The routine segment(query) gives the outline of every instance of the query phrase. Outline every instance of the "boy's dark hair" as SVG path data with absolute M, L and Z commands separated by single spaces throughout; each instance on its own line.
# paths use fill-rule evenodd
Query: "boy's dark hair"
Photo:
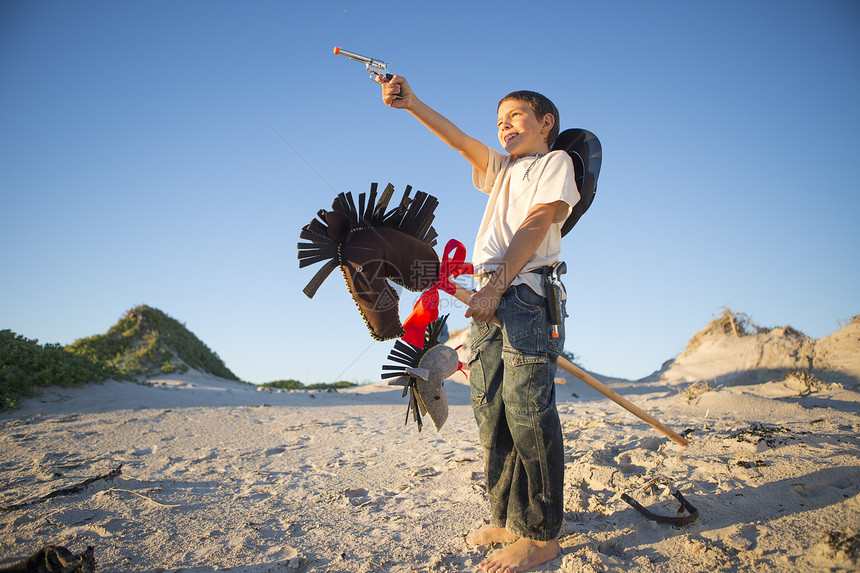
M 539 121 L 547 114 L 552 114 L 554 118 L 554 124 L 547 136 L 547 144 L 551 147 L 559 133 L 559 113 L 555 105 L 546 97 L 539 93 L 525 90 L 515 91 L 510 93 L 500 100 L 496 110 L 500 107 L 503 102 L 510 100 L 520 101 L 526 103 L 533 111 Z

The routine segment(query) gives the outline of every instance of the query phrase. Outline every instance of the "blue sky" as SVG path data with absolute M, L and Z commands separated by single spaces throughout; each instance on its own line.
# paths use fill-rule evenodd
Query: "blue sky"
M 860 310 L 860 162 L 860 6 L 852 1 L 684 2 L 423 2 L 57 2 L 4 0 L 0 13 L 0 326 L 41 342 L 63 342 L 104 332 L 131 307 L 146 303 L 178 319 L 221 356 L 238 376 L 253 383 L 292 377 L 306 382 L 375 381 L 393 342 L 372 342 L 337 272 L 310 301 L 300 292 L 315 270 L 297 268 L 297 233 L 340 192 L 364 192 L 374 182 L 410 185 L 439 197 L 436 224 L 441 246 L 452 237 L 471 247 L 485 199 L 471 187 L 469 165 L 404 112 L 386 108 L 361 65 L 331 54 L 334 46 L 393 62 L 390 70 L 407 77 L 418 95 L 471 135 L 497 148 L 494 107 L 501 96 L 516 89 L 540 90 L 560 108 L 562 128 L 588 127 L 603 143 L 604 159 L 595 203 L 563 243 L 571 297 L 567 346 L 590 371 L 630 378 L 645 376 L 682 350 L 690 338 L 726 305 L 764 326 L 791 325 L 812 337 L 826 336 Z M 450 312 L 453 329 L 468 325 L 460 305 Z M 407 315 L 416 295 L 405 293 L 400 314 Z

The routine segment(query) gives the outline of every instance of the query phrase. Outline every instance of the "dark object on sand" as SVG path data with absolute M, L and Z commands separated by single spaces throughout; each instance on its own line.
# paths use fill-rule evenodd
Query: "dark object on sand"
M 89 545 L 84 552 L 76 555 L 66 548 L 59 546 L 46 546 L 24 561 L 10 567 L 0 569 L 0 573 L 95 573 L 94 547 Z
M 645 508 L 625 493 L 621 495 L 621 499 L 630 505 L 645 517 L 650 520 L 679 527 L 685 525 L 691 524 L 697 520 L 699 515 L 698 510 L 684 498 L 680 491 L 675 491 L 672 495 L 682 504 L 676 517 L 657 515 Z M 685 509 L 691 513 L 685 516 L 683 514 Z
M 73 486 L 53 491 L 36 499 L 8 506 L 0 506 L 0 511 L 14 511 L 57 497 L 76 494 L 84 491 L 90 484 L 103 480 L 111 480 L 122 474 L 122 468 L 123 464 L 121 464 L 104 475 L 99 475 L 85 480 L 80 483 Z

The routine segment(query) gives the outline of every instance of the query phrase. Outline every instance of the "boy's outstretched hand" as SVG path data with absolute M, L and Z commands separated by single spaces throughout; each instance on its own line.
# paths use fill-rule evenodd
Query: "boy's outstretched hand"
M 374 78 L 376 82 L 381 84 L 382 88 L 382 98 L 385 105 L 400 109 L 407 109 L 412 103 L 414 95 L 406 79 L 401 76 L 395 75 L 390 79 L 385 79 L 385 77 L 377 74 Z

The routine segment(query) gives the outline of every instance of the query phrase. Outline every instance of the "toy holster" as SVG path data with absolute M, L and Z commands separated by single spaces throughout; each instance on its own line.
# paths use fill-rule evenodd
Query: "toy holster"
M 560 276 L 566 272 L 566 263 L 562 262 L 558 262 L 553 265 L 542 268 L 542 274 L 544 278 L 545 293 L 547 298 L 549 317 L 552 330 L 551 334 L 553 338 L 558 338 L 559 334 L 559 327 L 564 319 L 562 307 L 562 289 Z

